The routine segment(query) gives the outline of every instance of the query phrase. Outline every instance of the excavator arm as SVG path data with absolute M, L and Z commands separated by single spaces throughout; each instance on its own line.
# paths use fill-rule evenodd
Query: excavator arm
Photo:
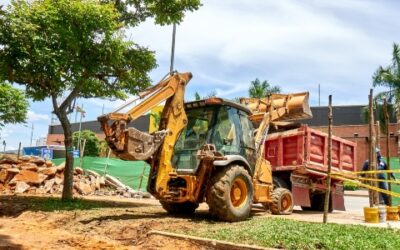
M 183 109 L 184 97 L 184 91 L 185 87 L 192 77 L 192 73 L 179 73 L 173 72 L 157 84 L 139 94 L 139 98 L 144 100 L 140 104 L 135 106 L 125 113 L 120 113 L 114 112 L 99 117 L 98 119 L 105 134 L 105 139 L 109 146 L 118 157 L 125 160 L 147 160 L 153 156 L 164 140 L 167 134 L 180 132 L 179 128 L 174 127 L 172 124 L 168 125 L 168 120 L 173 116 L 175 120 L 181 120 L 186 124 L 187 120 Z M 151 135 L 140 131 L 132 127 L 128 127 L 129 122 L 133 121 L 161 103 L 166 100 L 162 114 L 160 130 Z

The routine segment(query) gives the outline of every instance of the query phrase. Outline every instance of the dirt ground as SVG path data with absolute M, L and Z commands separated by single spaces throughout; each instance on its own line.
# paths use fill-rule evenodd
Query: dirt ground
M 156 200 L 149 199 L 145 200 L 123 199 L 109 196 L 106 201 L 102 201 L 102 207 L 94 209 L 66 211 L 43 211 L 35 209 L 31 209 L 28 203 L 33 199 L 42 200 L 46 197 L 18 196 L 0 196 L 0 249 L 207 249 L 195 242 L 175 239 L 158 235 L 149 234 L 150 230 L 171 231 L 178 230 L 183 231 L 205 225 L 204 223 L 223 223 L 213 221 L 208 214 L 206 205 L 202 205 L 193 217 L 172 217 L 165 212 Z M 362 223 L 362 217 L 358 214 L 335 212 L 329 216 L 331 221 L 341 223 Z M 322 221 L 322 213 L 305 212 L 297 210 L 293 215 L 285 216 L 285 218 L 310 221 Z M 271 216 L 268 211 L 255 207 L 251 216 Z M 103 200 L 106 198 L 92 197 L 88 199 Z

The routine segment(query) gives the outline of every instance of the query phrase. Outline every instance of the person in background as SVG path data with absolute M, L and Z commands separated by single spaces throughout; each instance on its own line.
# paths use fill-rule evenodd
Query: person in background
M 385 161 L 382 160 L 382 156 L 381 156 L 379 148 L 376 148 L 377 164 L 377 170 L 388 170 L 388 167 Z M 389 197 L 387 194 L 381 193 L 379 191 L 379 199 L 381 204 L 390 205 L 389 201 Z M 386 181 L 381 181 L 383 182 L 378 182 L 378 187 L 381 189 L 388 190 L 388 185 Z M 387 178 L 386 173 L 377 173 L 377 178 L 381 180 L 387 180 Z M 362 168 L 362 171 L 368 171 L 369 169 L 369 164 L 368 159 L 364 164 Z M 389 173 L 394 181 L 396 178 L 393 173 Z M 362 174 L 363 177 L 366 174 Z

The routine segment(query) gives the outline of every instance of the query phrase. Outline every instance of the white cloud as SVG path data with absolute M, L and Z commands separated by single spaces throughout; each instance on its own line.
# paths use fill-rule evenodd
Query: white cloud
M 35 112 L 31 110 L 30 109 L 27 113 L 28 118 L 28 122 L 43 121 L 49 121 L 50 119 L 49 115 L 45 114 L 40 114 Z
M 6 127 L 8 126 L 1 128 L 0 131 L 0 138 L 3 139 L 7 138 L 15 131 L 12 129 Z
M 221 1 L 203 1 L 203 6 L 196 12 L 188 13 L 184 21 L 177 29 L 175 64 L 178 70 L 189 70 L 193 72 L 194 77 L 188 89 L 189 93 L 194 92 L 207 93 L 213 90 L 227 97 L 243 95 L 250 82 L 257 77 L 269 80 L 274 84 L 279 84 L 286 92 L 314 90 L 320 82 L 324 94 L 336 94 L 338 102 L 351 100 L 355 103 L 363 103 L 371 83 L 371 76 L 378 66 L 390 63 L 391 45 L 394 41 L 400 41 L 400 36 L 397 31 L 400 25 L 395 22 L 400 10 L 393 1 L 320 1 L 316 0 L 306 1 L 291 0 L 279 1 L 239 1 L 219 0 Z M 153 74 L 160 75 L 159 71 L 167 71 L 169 66 L 171 26 L 159 27 L 150 20 L 129 32 L 134 41 L 155 50 L 160 67 Z M 315 100 L 316 91 L 310 97 Z

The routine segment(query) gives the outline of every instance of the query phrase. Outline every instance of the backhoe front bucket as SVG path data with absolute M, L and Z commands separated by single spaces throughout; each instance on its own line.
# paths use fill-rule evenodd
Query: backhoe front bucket
M 261 121 L 265 113 L 271 113 L 271 121 L 291 121 L 296 120 L 307 119 L 312 118 L 312 113 L 308 103 L 309 97 L 309 92 L 302 92 L 304 93 L 286 94 L 273 94 L 267 97 L 263 98 L 241 98 L 240 102 L 248 107 L 252 111 L 253 115 L 252 120 L 255 121 Z

